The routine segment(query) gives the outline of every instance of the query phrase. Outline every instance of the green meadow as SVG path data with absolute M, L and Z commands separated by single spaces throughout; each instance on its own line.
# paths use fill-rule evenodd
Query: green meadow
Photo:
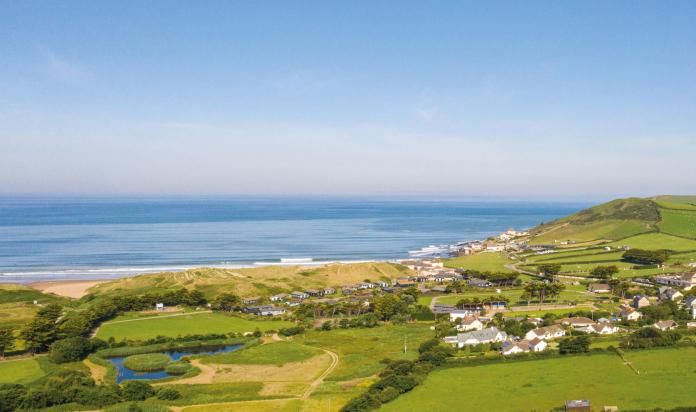
M 694 393 L 694 374 L 696 370 L 696 348 L 680 348 L 627 352 L 626 356 L 640 372 L 640 376 L 629 368 L 618 355 L 611 353 L 527 361 L 510 361 L 486 365 L 451 368 L 432 372 L 422 385 L 382 407 L 383 411 L 443 411 L 460 410 L 466 404 L 466 410 L 530 411 L 535 410 L 545 411 L 561 406 L 569 399 L 589 399 L 595 410 L 600 410 L 605 405 L 616 405 L 621 410 L 632 409 L 674 408 L 696 405 Z
M 117 340 L 126 339 L 143 340 L 160 336 L 175 337 L 181 335 L 194 334 L 227 333 L 233 332 L 237 333 L 252 332 L 257 328 L 263 331 L 272 330 L 292 326 L 293 322 L 277 320 L 249 320 L 238 317 L 217 313 L 204 313 L 200 314 L 189 314 L 178 316 L 131 319 L 121 320 L 117 318 L 113 321 L 105 323 L 100 327 L 97 336 L 103 339 L 113 337 Z
M 502 253 L 484 253 L 486 252 L 473 255 L 459 257 L 451 259 L 445 261 L 445 266 L 452 268 L 461 268 L 485 272 L 512 272 L 511 270 L 505 267 L 505 265 L 516 262 L 507 257 Z
M 201 358 L 203 363 L 227 364 L 282 364 L 302 361 L 323 353 L 323 351 L 290 341 L 279 342 L 254 346 L 236 351 L 209 356 Z
M 45 373 L 40 366 L 38 361 L 33 358 L 26 359 L 0 361 L 0 383 L 17 383 L 24 384 L 32 382 L 44 376 Z

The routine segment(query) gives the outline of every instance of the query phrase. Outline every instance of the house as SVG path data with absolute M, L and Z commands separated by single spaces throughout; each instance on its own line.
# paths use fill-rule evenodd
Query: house
M 696 296 L 690 296 L 683 302 L 684 304 L 686 309 L 691 315 L 692 319 L 696 319 Z
M 468 317 L 462 319 L 461 323 L 457 324 L 455 327 L 458 331 L 463 332 L 474 330 L 483 330 L 484 324 L 476 317 Z
M 156 303 L 156 305 L 155 306 L 157 311 L 163 311 L 165 309 L 165 305 L 162 303 Z
M 469 286 L 476 287 L 488 287 L 492 286 L 492 283 L 486 280 L 475 278 L 473 278 L 468 281 Z
M 412 280 L 400 278 L 401 279 L 397 279 L 393 282 L 393 286 L 400 288 L 405 288 L 412 287 L 416 285 L 416 282 Z
M 528 340 L 530 349 L 533 352 L 539 352 L 544 351 L 547 347 L 548 345 L 546 341 L 541 339 L 535 338 L 534 339 Z
M 588 290 L 593 293 L 609 293 L 611 292 L 611 288 L 608 284 L 596 283 L 592 283 L 588 285 Z
M 323 289 L 323 294 L 326 295 L 331 295 L 336 293 L 336 292 L 335 288 L 329 287 L 327 287 Z
M 575 412 L 591 412 L 590 401 L 588 400 L 569 400 L 565 402 L 565 410 Z
M 680 292 L 671 288 L 672 287 L 660 287 L 659 290 L 659 296 L 661 301 L 674 301 L 679 300 L 683 298 L 683 294 Z
M 302 300 L 307 299 L 309 298 L 309 294 L 305 293 L 307 292 L 293 291 L 290 295 L 292 298 Z
M 639 309 L 643 307 L 650 306 L 650 301 L 646 296 L 640 295 L 636 295 L 633 299 L 632 304 L 631 306 L 636 309 Z
M 678 323 L 673 320 L 666 320 L 662 321 L 659 321 L 653 324 L 652 326 L 660 330 L 665 331 L 675 329 L 678 327 Z
M 623 307 L 621 313 L 621 318 L 624 320 L 631 321 L 635 321 L 639 320 L 643 316 L 641 312 L 638 311 L 631 307 Z
M 305 294 L 312 297 L 319 297 L 323 296 L 323 291 L 310 289 L 312 290 L 307 290 L 306 289 Z
M 613 334 L 619 331 L 619 328 L 614 326 L 610 323 L 596 323 L 584 329 L 585 332 L 589 333 L 593 333 L 603 335 Z
M 561 319 L 560 323 L 564 325 L 570 326 L 574 328 L 583 328 L 591 326 L 595 323 L 592 319 L 584 317 L 571 317 L 567 318 Z
M 260 299 L 260 297 L 256 296 L 254 297 L 250 297 L 244 298 L 242 299 L 242 303 L 246 305 L 252 305 L 258 303 Z
M 463 319 L 474 316 L 478 315 L 479 312 L 466 309 L 460 310 L 455 309 L 449 312 L 450 317 L 450 321 L 453 322 L 457 321 L 459 319 Z
M 341 291 L 343 295 L 351 295 L 357 291 L 357 288 L 349 286 L 344 286 Z
M 452 305 L 440 304 L 434 304 L 431 309 L 431 311 L 435 314 L 448 314 L 456 310 L 456 307 Z
M 270 301 L 273 302 L 280 302 L 284 301 L 287 297 L 288 295 L 284 293 L 279 294 L 275 295 L 274 295 L 269 298 Z
M 431 289 L 432 292 L 442 293 L 446 293 L 447 291 L 447 286 L 436 286 L 432 288 Z
M 372 289 L 376 286 L 372 283 L 368 282 L 365 282 L 358 285 L 359 290 L 360 289 Z
M 381 281 L 376 281 L 375 283 L 378 287 L 383 288 L 389 287 L 389 284 L 387 282 L 383 281 L 379 280 Z
M 262 316 L 276 316 L 284 314 L 286 312 L 284 308 L 280 307 L 277 307 L 273 305 L 262 305 L 260 306 L 249 306 L 244 309 L 245 312 L 254 314 Z
M 520 341 L 516 342 L 511 340 L 506 340 L 502 345 L 501 350 L 501 354 L 506 356 L 511 355 L 528 352 L 530 351 L 529 346 L 529 342 L 525 340 Z
M 685 288 L 690 288 L 696 285 L 696 272 L 690 272 L 679 275 L 673 275 L 655 276 L 655 282 L 662 285 L 673 286 Z
M 560 337 L 565 336 L 566 332 L 563 328 L 558 325 L 549 326 L 533 329 L 527 332 L 524 338 L 528 340 L 538 339 L 547 340 L 554 339 Z
M 289 307 L 296 307 L 300 305 L 301 305 L 302 302 L 298 300 L 289 300 L 291 301 L 287 301 L 286 304 Z
M 501 342 L 507 339 L 507 333 L 496 328 L 492 327 L 478 331 L 472 331 L 464 333 L 460 333 L 455 336 L 449 336 L 444 338 L 445 342 L 461 348 L 465 346 L 496 342 Z

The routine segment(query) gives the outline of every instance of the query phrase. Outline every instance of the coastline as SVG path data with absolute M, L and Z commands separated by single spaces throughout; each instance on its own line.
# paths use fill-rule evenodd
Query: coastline
M 84 296 L 89 288 L 102 283 L 110 281 L 108 280 L 56 280 L 54 281 L 42 281 L 30 283 L 27 286 L 45 293 L 51 293 L 56 295 L 78 299 Z

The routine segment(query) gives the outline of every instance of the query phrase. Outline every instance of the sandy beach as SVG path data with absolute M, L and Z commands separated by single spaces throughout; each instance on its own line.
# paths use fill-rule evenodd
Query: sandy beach
M 28 286 L 46 293 L 51 293 L 62 296 L 73 298 L 80 298 L 85 295 L 88 289 L 93 286 L 108 281 L 106 280 L 68 280 L 64 281 L 48 281 L 31 283 Z

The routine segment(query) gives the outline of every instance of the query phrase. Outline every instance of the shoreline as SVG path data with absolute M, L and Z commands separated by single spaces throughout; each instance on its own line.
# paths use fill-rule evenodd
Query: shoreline
M 49 293 L 61 296 L 78 299 L 86 295 L 88 289 L 96 285 L 110 281 L 108 280 L 54 280 L 52 281 L 41 281 L 28 283 L 27 286 L 45 293 Z

